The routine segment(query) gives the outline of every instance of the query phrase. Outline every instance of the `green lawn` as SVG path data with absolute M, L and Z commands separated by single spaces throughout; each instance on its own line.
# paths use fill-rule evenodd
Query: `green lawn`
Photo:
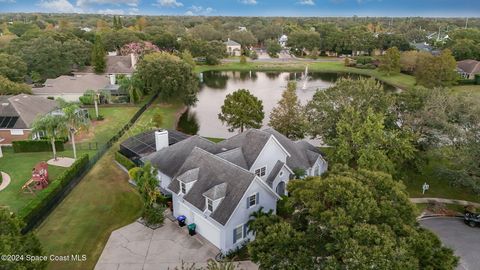
M 155 127 L 152 121 L 154 116 L 160 113 L 162 115 L 163 121 L 162 127 L 170 129 L 174 129 L 176 119 L 180 116 L 179 114 L 185 106 L 181 104 L 170 104 L 160 103 L 158 99 L 142 114 L 142 115 L 128 133 L 131 136 L 151 129 Z
M 257 71 L 303 71 L 308 63 L 309 71 L 324 72 L 338 72 L 360 74 L 374 77 L 381 81 L 403 89 L 412 88 L 415 84 L 415 78 L 412 76 L 404 74 L 400 74 L 389 76 L 383 74 L 377 70 L 353 68 L 354 67 L 345 67 L 343 61 L 327 62 L 313 62 L 309 63 L 297 61 L 290 62 L 248 62 L 245 64 L 241 64 L 236 62 L 232 63 L 225 63 L 213 66 L 201 65 L 196 67 L 196 72 L 202 72 L 212 70 L 235 71 L 248 71 L 252 70 Z
M 90 127 L 88 136 L 86 137 L 84 141 L 89 141 L 96 142 L 100 145 L 105 143 L 123 127 L 140 108 L 136 106 L 120 106 L 118 107 L 99 107 L 99 114 L 103 116 L 104 120 L 100 121 L 92 120 L 92 126 Z M 90 107 L 89 112 L 91 116 L 95 117 L 95 109 Z
M 457 199 L 475 202 L 480 202 L 480 197 L 467 189 L 462 187 L 453 186 L 447 181 L 438 177 L 435 172 L 435 168 L 443 165 L 447 162 L 436 157 L 432 153 L 428 153 L 427 157 L 429 162 L 420 173 L 410 172 L 408 177 L 404 179 L 404 183 L 406 186 L 410 197 L 434 197 L 450 199 Z M 430 186 L 429 190 L 424 194 L 422 194 L 422 185 L 426 182 Z
M 37 234 L 40 239 L 47 254 L 87 254 L 88 261 L 81 263 L 50 263 L 48 269 L 93 269 L 112 231 L 130 223 L 140 216 L 142 206 L 140 198 L 135 190 L 128 184 L 128 175 L 114 164 L 114 154 L 118 149 L 118 142 L 93 168 L 72 192 L 50 215 L 37 230 Z M 160 112 L 163 116 L 163 128 L 173 128 L 176 116 L 183 106 L 162 104 L 156 102 L 146 111 L 132 128 L 133 132 L 128 132 L 120 140 L 121 142 L 136 131 L 140 131 L 144 128 L 150 128 L 152 116 Z
M 4 206 L 9 207 L 13 212 L 18 212 L 29 203 L 37 199 L 37 196 L 36 196 L 22 192 L 21 188 L 31 177 L 32 168 L 40 161 L 46 161 L 52 158 L 53 154 L 50 152 L 22 153 L 14 153 L 12 147 L 4 147 L 3 150 L 4 157 L 0 159 L 0 170 L 10 175 L 11 179 L 10 185 L 5 189 L 0 192 L 0 206 Z M 51 182 L 55 181 L 57 177 L 66 169 L 64 168 L 50 165 L 48 169 L 49 173 L 49 178 Z M 58 156 L 73 157 L 73 153 L 69 151 L 58 152 Z M 51 191 L 47 188 L 41 191 L 37 191 L 38 195 Z M 83 153 L 87 153 L 91 154 L 95 151 L 79 151 L 79 155 Z

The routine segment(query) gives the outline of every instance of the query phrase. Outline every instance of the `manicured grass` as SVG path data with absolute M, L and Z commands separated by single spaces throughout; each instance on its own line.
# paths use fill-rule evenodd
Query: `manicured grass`
M 452 87 L 453 91 L 458 94 L 468 96 L 474 99 L 480 104 L 480 85 L 458 85 L 460 86 L 456 86 Z
M 130 223 L 140 216 L 142 209 L 142 202 L 137 192 L 128 184 L 128 175 L 113 162 L 115 153 L 118 149 L 118 142 L 108 152 L 92 169 L 72 192 L 52 213 L 37 230 L 37 234 L 40 239 L 47 254 L 87 254 L 87 262 L 80 263 L 66 262 L 49 264 L 49 269 L 93 269 L 112 231 Z M 179 105 L 171 105 L 155 103 L 145 112 L 132 128 L 133 131 L 141 131 L 144 127 L 150 128 L 152 116 L 159 112 L 164 116 L 163 128 L 173 128 L 176 116 L 183 106 Z M 119 140 L 121 142 L 135 132 L 128 132 Z
M 48 217 L 39 227 L 36 231 L 46 254 L 57 254 L 61 255 L 74 254 L 84 254 L 88 257 L 86 262 L 50 262 L 48 269 L 93 269 L 111 232 L 116 229 L 132 222 L 140 215 L 142 205 L 139 195 L 129 184 L 127 174 L 113 163 L 113 147 L 92 169 L 67 197 Z
M 440 166 L 445 166 L 446 161 L 440 159 L 431 153 L 427 153 L 428 163 L 420 173 L 413 172 L 409 172 L 404 182 L 410 197 L 434 197 L 450 199 L 457 199 L 475 202 L 480 202 L 480 196 L 477 195 L 465 188 L 451 185 L 449 181 L 439 178 L 434 169 Z M 426 182 L 430 186 L 428 191 L 422 194 L 422 185 Z
M 100 145 L 104 144 L 124 126 L 138 110 L 140 108 L 136 106 L 121 106 L 117 107 L 99 107 L 99 114 L 103 116 L 105 120 L 99 121 L 93 120 L 87 136 L 84 141 L 96 142 Z M 90 107 L 89 114 L 95 119 L 95 109 Z
M 247 62 L 246 64 L 234 63 L 225 63 L 214 66 L 201 65 L 196 67 L 196 72 L 202 72 L 211 70 L 234 71 L 248 71 L 252 70 L 257 71 L 303 71 L 308 63 L 309 71 L 322 72 L 335 72 L 359 74 L 375 77 L 379 80 L 403 89 L 407 89 L 413 87 L 415 84 L 415 78 L 412 76 L 404 74 L 398 74 L 390 76 L 387 76 L 377 70 L 352 68 L 354 67 L 345 67 L 342 61 L 322 62 L 312 62 L 310 63 L 298 61 L 294 61 L 290 62 Z
M 163 122 L 162 127 L 169 129 L 175 129 L 175 122 L 184 107 L 185 106 L 179 103 L 175 104 L 168 104 L 162 103 L 157 99 L 142 115 L 135 124 L 127 133 L 130 136 L 155 128 L 155 124 L 153 122 L 153 117 L 160 113 L 163 118 Z
M 40 161 L 46 161 L 53 158 L 53 154 L 49 152 L 21 153 L 14 153 L 12 147 L 2 147 L 4 157 L 0 158 L 0 170 L 10 175 L 11 179 L 10 185 L 0 192 L 0 207 L 5 206 L 17 213 L 24 207 L 31 202 L 38 199 L 40 197 L 22 192 L 21 188 L 31 177 L 32 168 Z M 66 168 L 55 166 L 50 165 L 48 169 L 49 175 L 49 179 L 52 183 Z M 70 151 L 65 151 L 61 152 L 58 152 L 58 156 L 73 157 L 73 153 Z M 51 191 L 48 187 L 45 189 L 40 191 L 36 191 L 37 195 L 50 192 Z M 94 151 L 79 151 L 78 154 L 87 153 L 91 154 Z

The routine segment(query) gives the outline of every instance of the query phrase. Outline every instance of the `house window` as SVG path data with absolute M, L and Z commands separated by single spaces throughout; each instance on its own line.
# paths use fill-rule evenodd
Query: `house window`
M 254 206 L 258 204 L 258 193 L 257 193 L 253 195 L 252 195 L 247 198 L 247 208 L 253 207 Z
M 186 184 L 182 182 L 180 182 L 181 189 L 181 193 L 186 194 Z
M 258 169 L 255 170 L 255 174 L 260 177 L 265 176 L 266 174 L 266 166 L 265 166 L 263 167 L 262 167 Z
M 207 207 L 208 211 L 213 212 L 213 204 L 212 200 L 208 199 L 207 200 Z
M 242 225 L 240 225 L 234 229 L 233 235 L 234 239 L 233 237 L 233 243 L 237 243 L 238 241 L 242 240 L 244 236 L 243 234 L 244 230 Z
M 11 135 L 24 135 L 24 131 L 21 129 L 11 129 L 10 131 Z
M 283 171 L 280 171 L 279 175 L 280 177 L 283 176 Z

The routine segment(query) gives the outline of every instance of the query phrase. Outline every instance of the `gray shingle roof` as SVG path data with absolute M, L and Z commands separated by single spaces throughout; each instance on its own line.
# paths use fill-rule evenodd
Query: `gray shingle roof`
M 0 96 L 0 117 L 18 117 L 16 122 L 12 129 L 29 129 L 34 121 L 38 116 L 42 116 L 56 109 L 58 106 L 57 102 L 47 99 L 43 97 L 32 96 L 32 95 L 21 94 L 14 96 Z
M 134 68 L 132 64 L 132 60 L 130 55 L 126 55 L 128 56 L 107 56 L 106 66 L 106 70 L 105 73 L 112 74 L 130 74 L 134 72 Z
M 204 196 L 212 200 L 215 200 L 220 199 L 225 197 L 227 189 L 228 184 L 226 183 L 222 183 L 215 186 L 203 193 L 203 197 Z
M 236 148 L 223 152 L 216 155 L 224 159 L 241 167 L 245 169 L 248 169 L 243 152 L 242 152 L 241 148 Z
M 224 226 L 225 225 L 248 188 L 255 177 L 254 174 L 240 167 L 202 149 L 195 147 L 190 153 L 177 173 L 180 175 L 189 170 L 197 168 L 199 169 L 198 179 L 183 198 L 194 206 L 202 211 L 205 209 L 205 199 L 204 194 L 209 194 L 211 189 L 221 184 L 225 184 L 225 196 L 213 213 L 209 216 Z M 174 177 L 168 189 L 175 193 L 179 193 L 179 181 Z M 223 187 L 221 186 L 218 189 L 219 193 Z
M 230 39 L 229 39 L 225 42 L 224 43 L 225 45 L 230 46 L 241 46 L 241 44 L 237 42 Z
M 195 181 L 199 180 L 198 179 L 199 168 L 196 168 L 186 171 L 177 177 L 178 180 L 184 183 L 189 183 Z
M 35 94 L 63 94 L 61 93 L 70 94 L 84 94 L 88 90 L 92 90 L 96 91 L 105 88 L 110 82 L 109 78 L 105 75 L 89 74 L 81 74 L 83 75 L 70 76 L 64 75 L 58 77 L 54 79 L 47 79 L 44 87 L 32 88 L 32 92 Z
M 312 166 L 316 160 L 321 154 L 319 150 L 315 147 L 309 143 L 305 141 L 301 141 L 295 142 L 289 139 L 282 134 L 275 130 L 271 128 L 267 128 L 263 130 L 263 131 L 274 136 L 280 143 L 290 154 L 291 156 L 287 158 L 287 166 L 292 169 L 300 168 L 302 169 L 306 169 Z M 307 155 L 307 151 L 313 152 Z
M 463 71 L 469 74 L 475 74 L 480 73 L 480 61 L 472 60 L 463 60 L 458 62 L 457 63 L 457 67 Z
M 250 129 L 244 132 L 218 143 L 220 147 L 230 150 L 236 148 L 241 148 L 248 168 L 250 168 L 253 164 L 257 158 L 264 146 L 270 138 L 270 134 L 257 129 Z
M 266 182 L 271 188 L 273 183 L 273 182 L 285 164 L 285 163 L 279 160 L 280 161 L 277 161 L 271 172 L 268 177 L 267 176 Z
M 200 148 L 212 153 L 216 153 L 220 152 L 219 147 L 214 143 L 197 135 L 188 138 L 169 147 L 164 148 L 157 152 L 155 152 L 143 158 L 143 161 L 150 161 L 154 167 L 158 169 L 163 173 L 171 177 L 175 176 L 182 165 L 189 156 L 193 149 L 196 147 Z

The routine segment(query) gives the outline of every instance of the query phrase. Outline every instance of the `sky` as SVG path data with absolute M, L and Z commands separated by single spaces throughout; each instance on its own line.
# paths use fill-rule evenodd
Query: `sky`
M 191 15 L 214 16 L 354 16 L 396 16 L 400 17 L 417 16 L 440 17 L 480 17 L 480 0 L 0 0 L 0 12 L 45 12 L 68 13 L 92 13 L 126 15 Z

